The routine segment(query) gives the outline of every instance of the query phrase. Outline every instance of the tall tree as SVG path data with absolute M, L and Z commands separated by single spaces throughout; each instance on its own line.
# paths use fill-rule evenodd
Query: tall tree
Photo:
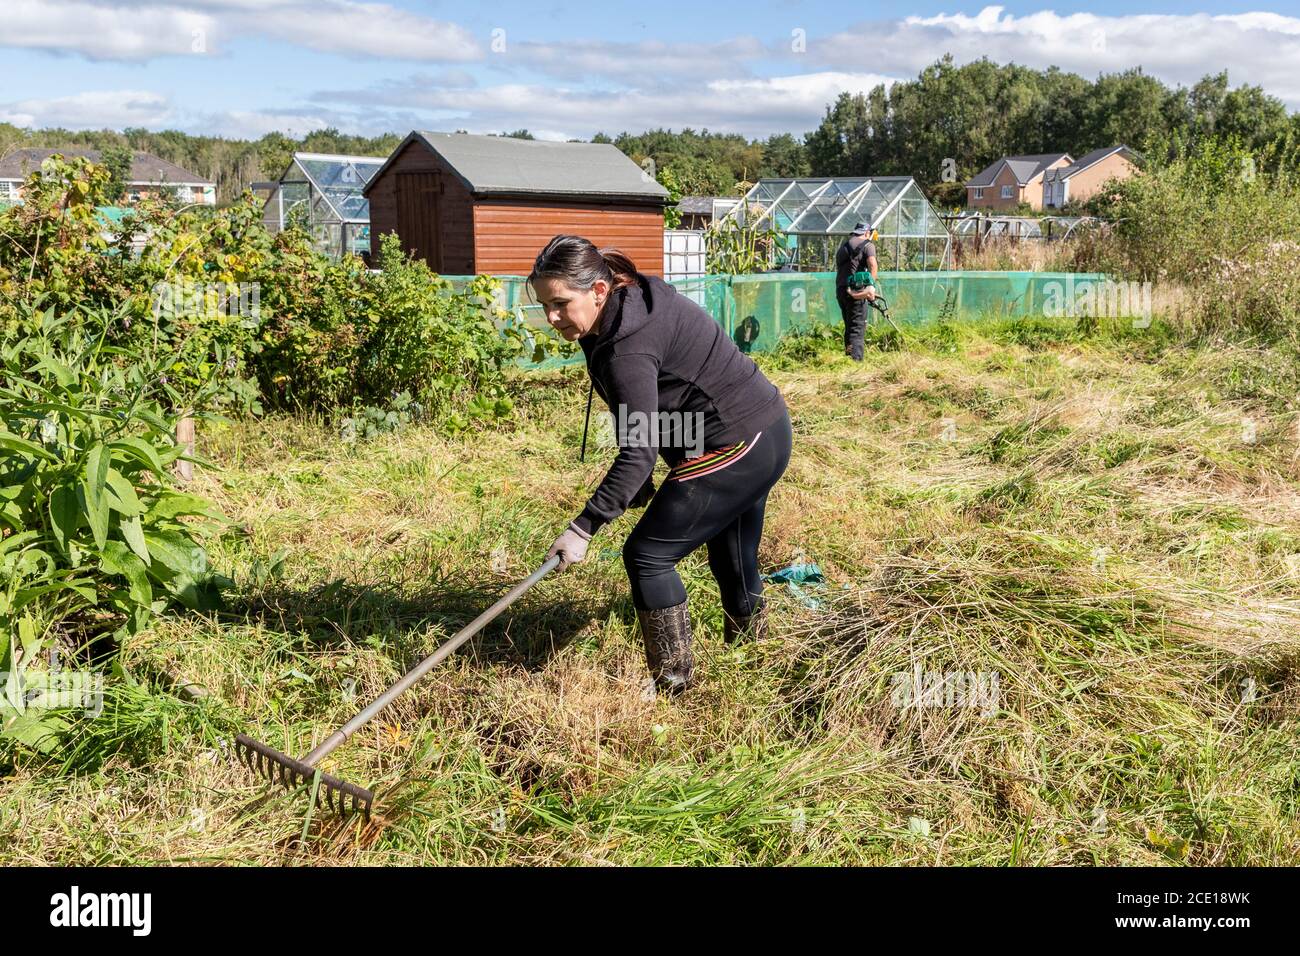
M 109 172 L 108 197 L 115 203 L 120 202 L 126 198 L 133 160 L 133 152 L 129 147 L 117 144 L 113 144 L 105 147 L 101 152 L 101 160 Z

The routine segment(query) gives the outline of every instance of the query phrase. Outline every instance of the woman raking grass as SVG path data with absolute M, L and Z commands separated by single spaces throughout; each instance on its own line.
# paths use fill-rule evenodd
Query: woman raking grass
M 645 506 L 646 510 L 623 545 L 623 557 L 644 641 L 648 666 L 660 689 L 677 694 L 692 683 L 691 623 L 684 586 L 675 566 L 701 545 L 707 546 L 709 566 L 720 590 L 726 641 L 762 634 L 764 604 L 757 557 L 768 493 L 785 470 L 791 454 L 791 424 L 782 394 L 703 309 L 659 278 L 639 273 L 631 259 L 615 249 L 599 250 L 585 237 L 556 235 L 536 259 L 529 281 L 551 327 L 583 348 L 592 384 L 614 416 L 619 448 L 613 464 L 581 512 L 554 542 L 547 556 L 561 555 L 560 571 L 584 559 L 592 536 L 629 508 Z M 663 457 L 670 469 L 658 491 L 651 480 L 657 457 Z

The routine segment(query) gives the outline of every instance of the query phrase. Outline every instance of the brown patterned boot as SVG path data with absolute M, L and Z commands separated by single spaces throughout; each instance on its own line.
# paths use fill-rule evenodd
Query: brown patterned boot
M 729 644 L 733 644 L 744 638 L 751 638 L 756 641 L 760 641 L 768 637 L 767 616 L 767 605 L 765 600 L 760 597 L 757 607 L 750 615 L 734 617 L 724 609 L 724 641 Z
M 687 601 L 672 607 L 654 610 L 637 610 L 645 646 L 647 665 L 659 688 L 675 696 L 691 686 L 693 673 L 693 659 L 691 651 L 691 625 Z

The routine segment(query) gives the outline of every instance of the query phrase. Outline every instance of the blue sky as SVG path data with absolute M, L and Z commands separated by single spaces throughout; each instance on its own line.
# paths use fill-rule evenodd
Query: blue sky
M 1205 74 L 1227 68 L 1232 82 L 1257 84 L 1300 110 L 1300 10 L 1297 3 L 1242 3 L 1220 0 L 1191 11 L 1181 4 L 1116 2 L 847 4 L 793 0 L 759 0 L 741 5 L 666 0 L 594 5 L 551 0 L 489 3 L 339 0 L 4 0 L 0 46 L 0 120 L 28 126 L 181 128 L 189 132 L 248 137 L 276 129 L 299 134 L 325 125 L 364 134 L 424 128 L 485 132 L 526 127 L 540 136 L 563 138 L 664 126 L 736 131 L 751 136 L 811 130 L 834 95 L 909 77 L 948 51 L 961 63 L 980 56 L 1037 67 L 1055 65 L 1089 76 L 1138 66 L 1169 83 L 1190 84 Z

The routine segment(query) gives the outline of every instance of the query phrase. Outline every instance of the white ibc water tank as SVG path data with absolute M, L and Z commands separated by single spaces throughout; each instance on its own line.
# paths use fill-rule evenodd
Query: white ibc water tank
M 664 256 L 663 271 L 665 280 L 696 277 L 705 275 L 705 249 L 703 232 L 694 230 L 664 230 Z

